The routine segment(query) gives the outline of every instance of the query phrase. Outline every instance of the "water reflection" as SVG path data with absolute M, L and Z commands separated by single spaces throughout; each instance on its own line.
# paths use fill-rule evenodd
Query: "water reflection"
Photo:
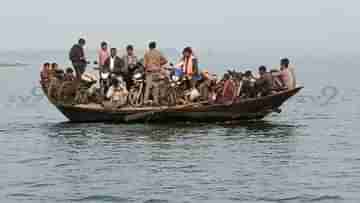
M 257 121 L 255 122 L 244 122 L 228 124 L 204 124 L 198 123 L 194 124 L 178 123 L 164 125 L 138 124 L 107 124 L 103 123 L 93 124 L 81 124 L 65 123 L 47 124 L 46 127 L 41 127 L 43 134 L 53 138 L 62 139 L 65 143 L 74 145 L 85 146 L 95 142 L 99 142 L 103 144 L 139 143 L 174 143 L 178 141 L 191 140 L 195 142 L 205 139 L 214 139 L 237 140 L 250 138 L 254 140 L 273 139 L 287 139 L 296 135 L 296 129 L 298 126 L 284 124 L 280 124 L 275 122 L 263 121 Z

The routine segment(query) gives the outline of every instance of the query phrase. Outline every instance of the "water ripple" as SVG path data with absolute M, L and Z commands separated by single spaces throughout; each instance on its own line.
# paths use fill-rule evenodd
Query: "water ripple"
M 86 197 L 75 199 L 71 199 L 68 201 L 75 202 L 89 202 L 93 201 L 98 202 L 132 202 L 134 201 L 128 198 L 124 198 L 116 196 L 106 195 L 91 195 Z
M 260 198 L 256 201 L 276 202 L 283 203 L 296 201 L 294 202 L 318 202 L 330 200 L 342 200 L 344 199 L 340 196 L 323 195 L 323 196 L 316 197 L 302 196 L 298 196 L 282 198 Z

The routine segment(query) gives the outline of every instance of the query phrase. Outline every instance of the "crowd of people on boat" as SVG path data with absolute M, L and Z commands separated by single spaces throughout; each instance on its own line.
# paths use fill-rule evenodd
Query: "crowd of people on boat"
M 98 54 L 98 58 L 95 63 L 98 67 L 98 77 L 85 72 L 90 63 L 86 57 L 84 47 L 86 43 L 85 39 L 81 39 L 70 49 L 69 58 L 73 67 L 62 69 L 55 63 L 45 63 L 41 71 L 41 86 L 46 90 L 49 97 L 55 101 L 69 101 L 73 104 L 97 103 L 110 105 L 114 107 L 133 106 L 149 106 L 178 105 L 197 102 L 222 103 L 236 102 L 242 99 L 266 96 L 282 91 L 296 88 L 296 82 L 294 69 L 287 58 L 281 59 L 279 69 L 268 70 L 267 66 L 260 66 L 257 74 L 251 71 L 239 72 L 232 70 L 227 71 L 221 78 L 207 70 L 200 70 L 198 58 L 191 47 L 184 48 L 181 57 L 177 63 L 173 64 L 158 50 L 156 42 L 150 42 L 144 56 L 140 58 L 136 55 L 134 47 L 130 44 L 126 48 L 126 55 L 119 57 L 117 48 L 109 48 L 108 43 L 102 41 Z

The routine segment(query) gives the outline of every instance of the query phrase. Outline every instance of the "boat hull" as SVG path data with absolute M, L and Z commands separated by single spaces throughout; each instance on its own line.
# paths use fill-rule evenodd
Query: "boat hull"
M 114 109 L 105 109 L 99 106 L 79 105 L 74 106 L 54 104 L 70 122 L 84 123 L 95 122 L 110 122 L 123 123 L 127 122 L 126 117 L 130 115 L 147 112 L 157 112 L 141 119 L 138 119 L 131 122 L 147 122 L 145 121 L 168 123 L 168 122 L 181 121 L 212 122 L 219 122 L 245 120 L 263 119 L 264 117 L 273 112 L 278 112 L 282 104 L 300 91 L 302 87 L 291 90 L 282 92 L 269 96 L 253 99 L 247 99 L 231 104 L 202 105 L 195 107 L 187 107 L 183 108 L 179 107 L 166 107 L 152 108 L 148 107 L 140 108 L 127 108 L 112 110 Z

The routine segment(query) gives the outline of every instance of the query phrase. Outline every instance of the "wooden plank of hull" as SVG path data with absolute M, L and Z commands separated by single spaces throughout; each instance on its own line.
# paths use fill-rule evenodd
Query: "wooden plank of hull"
M 150 118 L 145 121 L 162 122 L 185 121 L 208 122 L 215 122 L 235 120 L 244 120 L 261 119 L 263 118 L 272 111 L 268 111 L 253 113 L 236 113 L 228 111 L 224 112 L 214 112 L 216 111 L 209 112 L 205 112 L 196 111 L 192 112 L 167 112 L 156 114 Z M 89 111 L 85 111 L 74 108 L 57 107 L 71 122 L 116 122 L 123 123 L 126 115 L 129 115 L 129 113 L 123 112 L 105 112 Z M 141 120 L 138 122 L 143 122 L 146 120 Z
M 270 96 L 253 99 L 247 99 L 231 105 L 217 104 L 204 106 L 184 108 L 180 106 L 174 107 L 155 107 L 133 108 L 124 108 L 115 110 L 105 109 L 98 105 L 82 105 L 70 106 L 54 105 L 72 122 L 123 122 L 126 115 L 142 112 L 152 111 L 162 109 L 168 109 L 164 112 L 161 112 L 149 118 L 153 121 L 164 121 L 168 122 L 175 121 L 188 121 L 211 122 L 225 121 L 242 120 L 262 119 L 263 118 L 274 110 L 279 108 L 283 103 L 296 94 L 303 88 L 301 87 L 295 89 L 278 93 Z

